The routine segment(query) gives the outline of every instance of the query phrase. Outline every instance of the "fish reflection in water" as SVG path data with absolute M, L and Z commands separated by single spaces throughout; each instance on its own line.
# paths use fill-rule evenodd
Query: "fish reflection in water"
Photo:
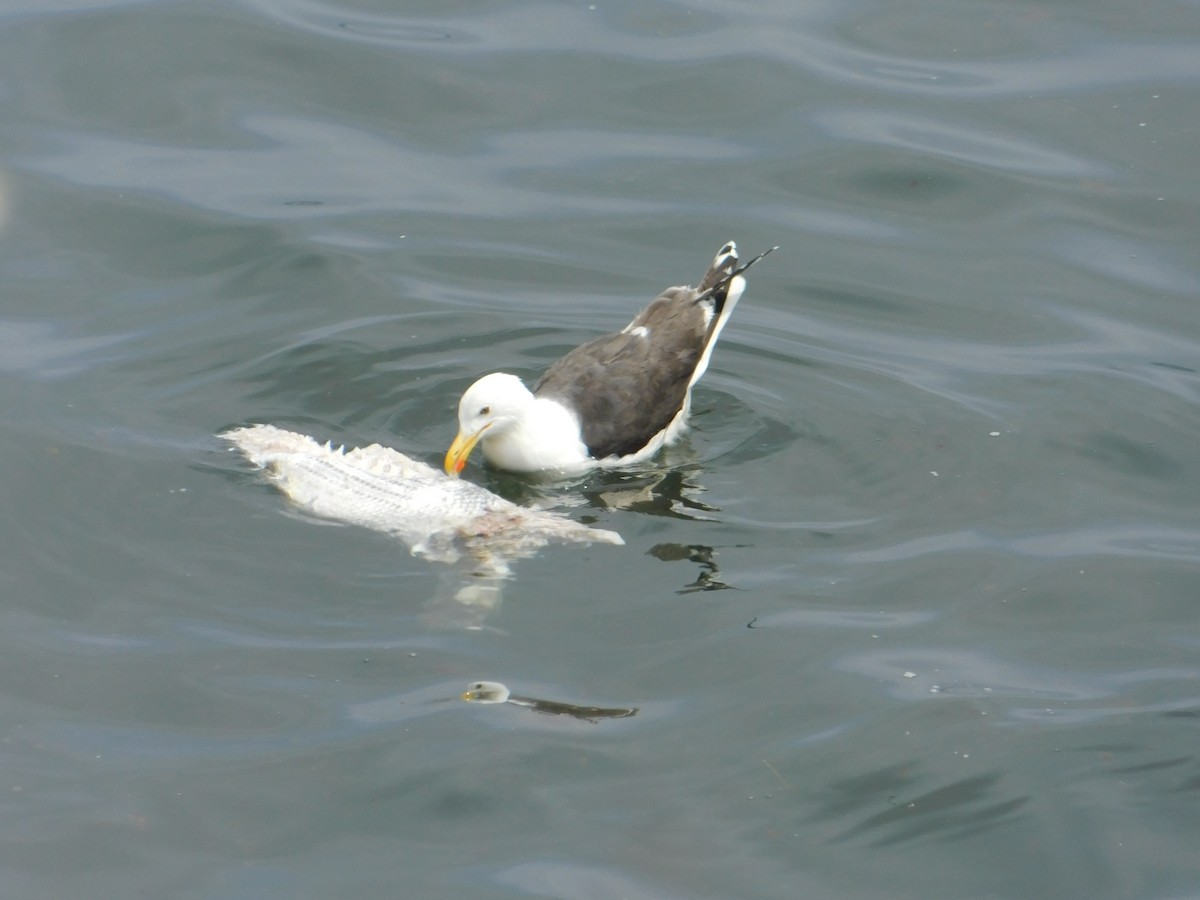
M 553 715 L 564 715 L 592 722 L 605 718 L 628 718 L 637 714 L 639 708 L 606 708 L 574 705 L 562 702 L 513 695 L 507 686 L 499 682 L 487 681 L 478 681 L 472 683 L 460 698 L 465 701 L 486 704 L 508 704 L 530 709 L 536 712 Z

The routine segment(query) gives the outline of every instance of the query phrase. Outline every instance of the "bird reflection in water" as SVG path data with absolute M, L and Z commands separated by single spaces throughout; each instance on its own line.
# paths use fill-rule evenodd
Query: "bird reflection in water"
M 662 475 L 656 475 L 649 479 L 642 477 L 617 476 L 620 480 L 587 494 L 593 507 L 622 509 L 662 517 L 695 520 L 709 520 L 714 517 L 708 514 L 720 512 L 719 508 L 702 503 L 697 497 L 706 490 L 702 485 L 694 483 L 686 478 L 684 472 L 678 469 L 673 469 Z
M 716 548 L 702 545 L 686 545 L 674 543 L 660 543 L 650 548 L 646 554 L 665 562 L 672 562 L 685 560 L 699 565 L 700 571 L 695 580 L 675 592 L 679 594 L 730 589 L 736 589 L 719 578 L 719 568 L 715 560 Z

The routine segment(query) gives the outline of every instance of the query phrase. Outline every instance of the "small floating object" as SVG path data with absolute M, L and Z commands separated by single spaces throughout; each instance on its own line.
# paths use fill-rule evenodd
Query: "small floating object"
M 464 701 L 488 704 L 498 704 L 505 703 L 531 709 L 536 712 L 555 715 L 563 715 L 594 722 L 602 718 L 623 718 L 635 716 L 639 708 L 604 708 L 574 705 L 561 702 L 516 696 L 512 694 L 507 686 L 499 682 L 487 681 L 479 681 L 471 684 L 461 697 Z
M 487 460 L 498 468 L 521 472 L 545 470 L 581 471 L 599 465 L 626 465 L 646 460 L 683 434 L 690 410 L 692 388 L 706 370 L 717 341 L 746 286 L 742 273 L 776 247 L 739 266 L 736 245 L 730 241 L 720 249 L 698 286 L 668 287 L 620 332 L 593 340 L 568 353 L 549 368 L 531 392 L 516 375 L 495 372 L 479 379 L 463 393 L 458 410 L 459 431 L 447 453 L 443 467 L 449 475 L 461 473 L 473 448 L 478 444 Z

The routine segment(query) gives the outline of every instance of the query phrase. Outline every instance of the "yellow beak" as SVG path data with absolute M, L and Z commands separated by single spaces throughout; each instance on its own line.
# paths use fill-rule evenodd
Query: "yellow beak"
M 444 469 L 447 474 L 456 478 L 465 466 L 471 452 L 491 423 L 489 423 L 472 435 L 466 436 L 460 431 L 455 438 L 446 455 L 444 463 Z

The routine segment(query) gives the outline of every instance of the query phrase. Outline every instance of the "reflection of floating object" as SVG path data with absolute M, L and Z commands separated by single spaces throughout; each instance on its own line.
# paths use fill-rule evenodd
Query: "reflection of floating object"
M 348 451 L 323 445 L 308 436 L 263 424 L 228 431 L 221 435 L 238 447 L 252 463 L 266 470 L 274 483 L 301 509 L 318 516 L 349 523 L 394 535 L 410 547 L 413 554 L 451 563 L 466 555 L 483 564 L 487 573 L 506 573 L 508 560 L 528 556 L 551 541 L 623 544 L 616 532 L 590 528 L 556 513 L 520 507 L 474 484 L 449 477 L 423 463 L 377 444 Z
M 746 286 L 742 273 L 766 253 L 739 267 L 736 245 L 731 241 L 721 248 L 698 287 L 671 287 L 658 296 L 621 331 L 583 344 L 554 363 L 530 392 L 516 376 L 496 372 L 477 380 L 463 395 L 458 409 L 459 432 L 445 458 L 445 470 L 453 475 L 461 471 L 477 442 L 490 462 L 503 469 L 526 472 L 547 469 L 582 470 L 598 464 L 627 464 L 647 459 L 682 434 L 690 409 L 692 388 L 707 369 L 712 350 Z
M 651 547 L 647 554 L 663 561 L 673 561 L 686 560 L 700 564 L 701 570 L 696 580 L 675 592 L 679 594 L 685 594 L 700 591 L 730 590 L 731 586 L 720 579 L 718 567 L 714 559 L 716 552 L 715 548 L 702 545 L 685 545 L 673 543 L 662 543 Z
M 554 701 L 514 696 L 503 683 L 489 681 L 473 682 L 460 697 L 465 701 L 489 704 L 505 703 L 528 708 L 540 713 L 572 716 L 576 718 L 593 721 L 603 718 L 621 718 L 630 717 L 638 713 L 638 708 L 605 708 L 580 706 Z

